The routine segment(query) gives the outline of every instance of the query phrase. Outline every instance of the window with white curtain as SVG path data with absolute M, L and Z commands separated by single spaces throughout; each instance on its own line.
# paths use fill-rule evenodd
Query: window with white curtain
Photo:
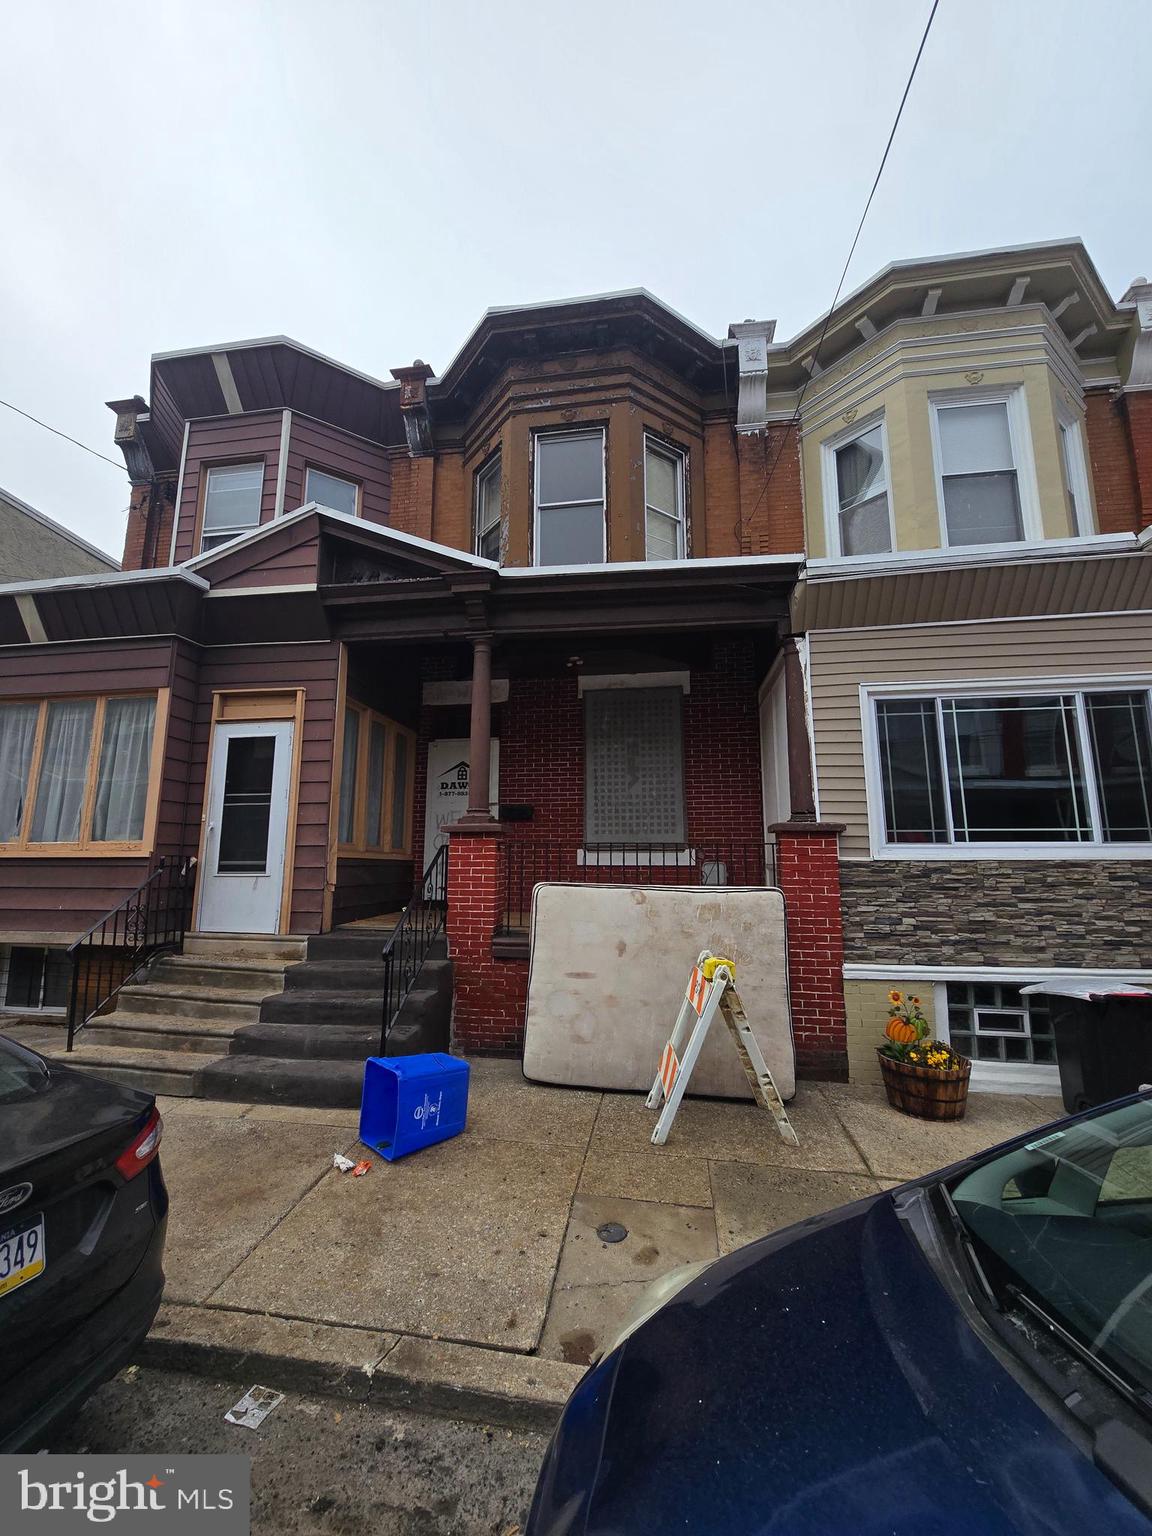
M 99 851 L 144 851 L 154 786 L 152 766 L 157 706 L 156 694 L 10 702 L 0 704 L 0 848 L 8 852 Z
M 933 404 L 938 448 L 939 484 L 947 545 L 956 546 L 1014 542 L 1024 538 L 1018 470 L 1013 439 L 1010 405 L 1007 399 L 973 400 L 935 400 Z
M 650 437 L 645 438 L 645 477 L 646 531 L 645 558 L 650 561 L 683 559 L 686 553 L 684 502 L 685 455 Z
M 836 527 L 841 556 L 856 556 L 888 553 L 893 549 L 887 466 L 883 425 L 878 422 L 853 438 L 834 446 Z

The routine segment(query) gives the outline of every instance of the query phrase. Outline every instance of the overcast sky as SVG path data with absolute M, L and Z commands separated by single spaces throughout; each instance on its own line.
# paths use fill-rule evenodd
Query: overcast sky
M 130 7 L 44 0 L 5 8 L 0 74 L 0 396 L 117 459 L 105 400 L 148 390 L 150 353 L 281 332 L 378 377 L 418 355 L 442 371 L 486 307 L 645 286 L 715 336 L 734 319 L 776 317 L 785 340 L 828 307 L 927 16 L 930 0 L 616 0 L 395 3 L 391 0 L 156 0 Z M 1148 0 L 943 0 L 846 287 L 895 259 L 1080 234 L 1114 296 L 1152 266 Z M 119 557 L 129 488 L 123 473 L 0 407 L 0 485 Z

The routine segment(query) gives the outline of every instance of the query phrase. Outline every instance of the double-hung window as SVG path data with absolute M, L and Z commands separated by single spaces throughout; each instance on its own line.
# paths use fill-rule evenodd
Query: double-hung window
M 650 561 L 683 559 L 686 553 L 684 504 L 685 458 L 682 453 L 665 445 L 650 437 L 645 438 L 645 558 Z
M 983 399 L 939 399 L 932 401 L 937 451 L 938 489 L 947 546 L 981 545 L 1021 541 L 1025 536 L 1016 438 L 1025 436 L 1019 428 L 1014 429 L 1013 417 L 1024 410 L 1020 394 Z
M 590 431 L 538 434 L 535 439 L 535 530 L 534 563 L 538 565 L 596 564 L 606 559 L 605 483 L 605 436 L 602 428 Z
M 501 457 L 498 451 L 484 463 L 476 473 L 474 485 L 474 553 L 483 558 L 499 563 L 501 546 Z
M 153 744 L 156 726 L 157 695 L 151 694 L 10 702 L 0 704 L 0 849 L 9 853 L 110 852 L 145 852 L 155 811 L 149 792 L 154 781 Z
M 1080 420 L 1075 415 L 1061 408 L 1057 417 L 1062 478 L 1071 535 L 1089 535 L 1094 531 Z
M 825 474 L 833 503 L 830 509 L 834 523 L 834 548 L 844 557 L 890 553 L 893 548 L 892 523 L 883 423 L 877 422 L 852 438 L 835 442 L 828 448 L 825 458 Z
M 200 548 L 200 552 L 204 553 L 258 526 L 260 521 L 264 468 L 263 461 L 242 464 L 213 466 L 207 469 Z
M 366 707 L 349 702 L 344 718 L 338 825 L 339 845 L 345 852 L 384 856 L 407 856 L 411 847 L 410 787 L 415 738 L 408 729 Z
M 1001 692 L 959 696 L 878 697 L 874 702 L 876 743 L 874 842 L 884 851 L 916 856 L 930 848 L 1001 849 L 1048 848 L 1057 856 L 1073 847 L 1152 844 L 1152 692 L 1147 688 L 1092 688 L 1051 692 Z
M 682 729 L 682 691 L 675 687 L 598 689 L 585 693 L 585 835 L 587 844 L 627 853 L 652 844 L 680 846 L 686 840 Z
M 305 504 L 312 503 L 351 516 L 357 516 L 359 500 L 359 483 L 336 475 L 328 471 L 308 466 L 305 476 Z

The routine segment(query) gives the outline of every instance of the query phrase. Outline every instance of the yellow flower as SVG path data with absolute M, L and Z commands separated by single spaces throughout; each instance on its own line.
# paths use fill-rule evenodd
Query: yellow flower
M 895 1006 L 899 1006 L 903 1001 L 903 994 L 898 990 L 894 989 L 889 991 L 888 998 L 889 1002 Z
M 916 1007 L 920 1006 L 921 1002 L 920 998 L 916 996 L 912 996 L 911 1001 L 912 1005 Z

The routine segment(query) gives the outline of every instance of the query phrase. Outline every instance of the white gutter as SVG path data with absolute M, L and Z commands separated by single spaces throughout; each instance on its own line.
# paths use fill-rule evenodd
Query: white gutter
M 0 596 L 66 590 L 80 590 L 112 587 L 147 581 L 178 579 L 200 590 L 207 590 L 210 583 L 181 566 L 85 574 L 75 576 L 50 578 L 0 584 Z

